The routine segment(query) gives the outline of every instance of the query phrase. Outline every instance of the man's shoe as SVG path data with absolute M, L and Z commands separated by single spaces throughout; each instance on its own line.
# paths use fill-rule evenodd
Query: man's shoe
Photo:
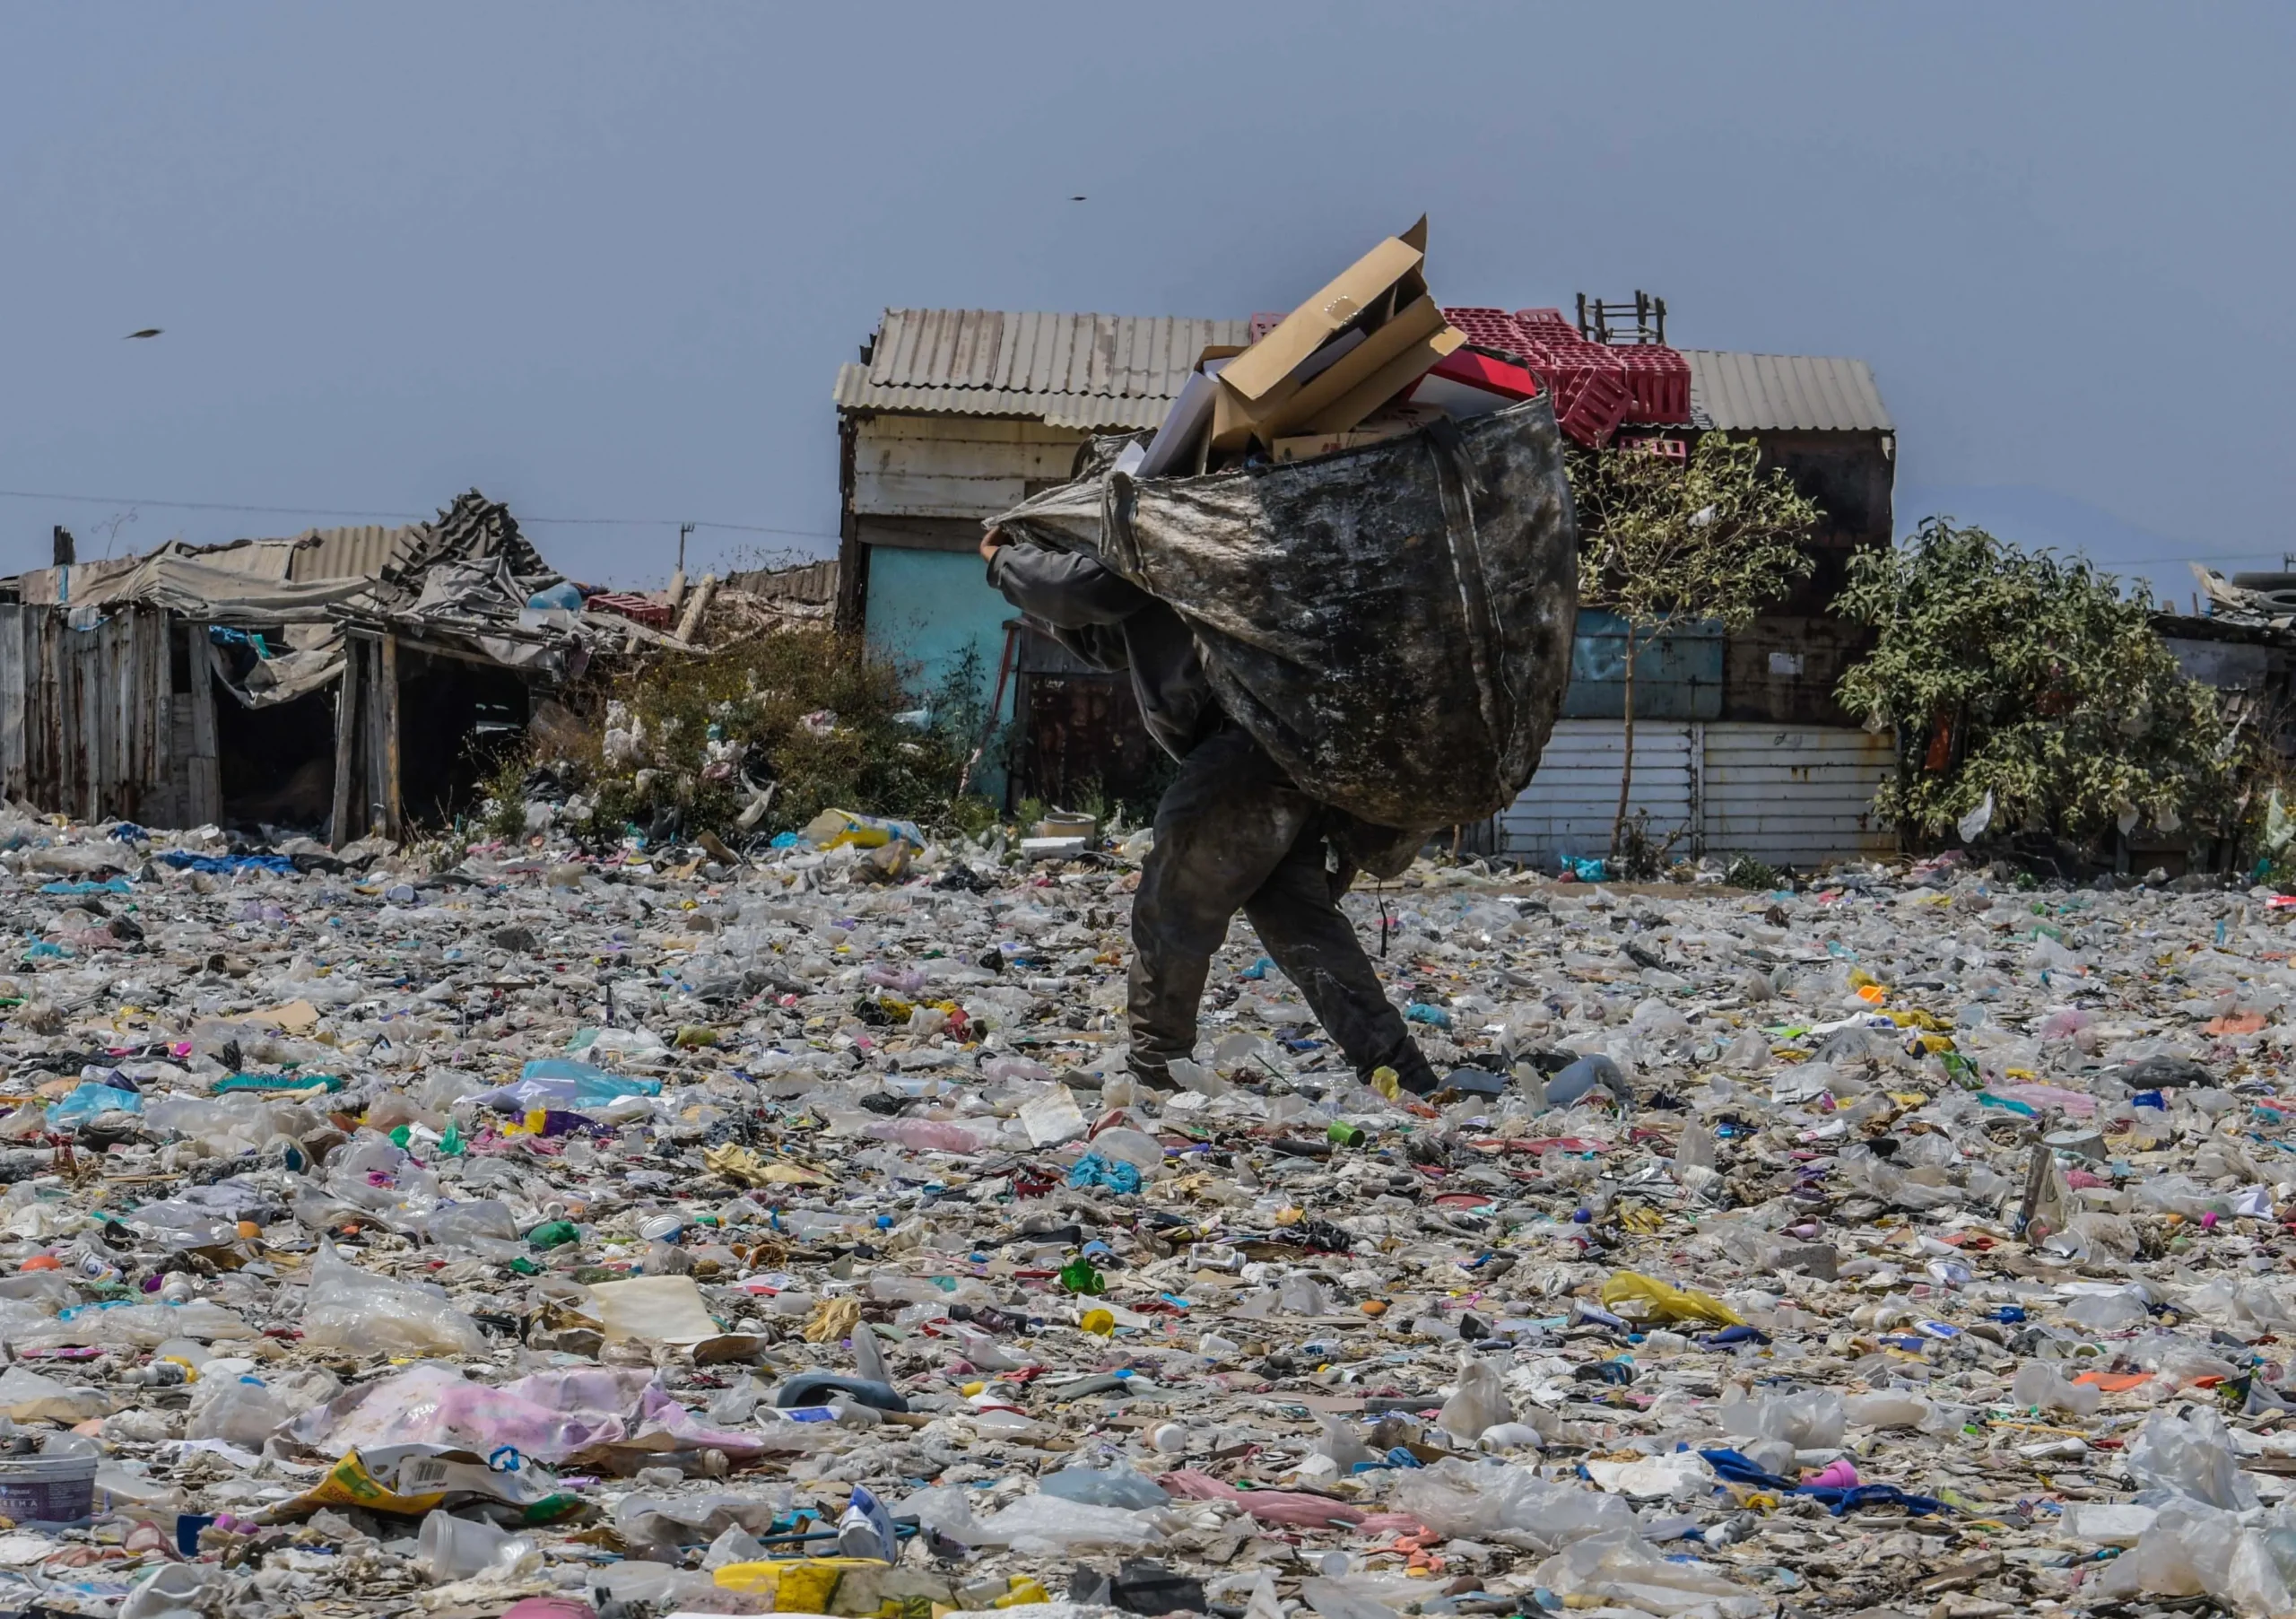
M 1179 1088 L 1163 1066 L 1147 1067 L 1135 1061 L 1128 1066 L 1128 1075 L 1141 1090 L 1161 1099 L 1174 1095 Z

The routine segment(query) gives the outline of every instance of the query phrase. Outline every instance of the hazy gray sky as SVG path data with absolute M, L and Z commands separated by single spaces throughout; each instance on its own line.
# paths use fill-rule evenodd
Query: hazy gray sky
M 338 512 L 424 513 L 474 483 L 533 518 L 641 519 L 531 528 L 558 564 L 582 578 L 640 582 L 666 572 L 680 518 L 799 532 L 701 531 L 699 565 L 753 548 L 826 546 L 837 505 L 831 378 L 889 303 L 1228 315 L 1290 305 L 1376 238 L 1431 213 L 1431 280 L 1447 303 L 1567 304 L 1573 292 L 1662 292 L 1683 344 L 1864 356 L 1900 427 L 1900 527 L 1936 508 L 2129 561 L 2184 593 L 2178 555 L 2274 561 L 2290 536 L 2291 114 L 2296 11 L 2283 5 L 1319 5 L 424 4 L 33 4 L 0 10 L 0 490 L 108 497 L 92 503 L 0 496 L 0 569 L 44 561 L 51 522 L 101 535 L 136 499 L 296 508 L 279 514 L 135 507 L 118 546 L 291 532 Z

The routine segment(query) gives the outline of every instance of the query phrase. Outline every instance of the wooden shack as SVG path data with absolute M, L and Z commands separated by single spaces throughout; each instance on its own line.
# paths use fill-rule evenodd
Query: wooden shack
M 337 846 L 369 831 L 399 838 L 413 823 L 441 821 L 471 796 L 486 738 L 522 734 L 535 700 L 587 657 L 578 614 L 530 610 L 529 597 L 559 578 L 522 539 L 506 509 L 472 491 L 431 522 L 396 528 L 344 528 L 202 548 L 174 543 L 146 554 L 84 566 L 66 561 L 0 582 L 0 796 L 50 813 L 165 827 L 234 823 L 324 831 Z

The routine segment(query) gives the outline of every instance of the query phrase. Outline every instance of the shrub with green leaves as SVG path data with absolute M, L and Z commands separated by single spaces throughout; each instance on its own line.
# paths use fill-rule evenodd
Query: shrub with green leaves
M 1933 517 L 1900 546 L 1857 553 L 1836 611 L 1878 631 L 1873 653 L 1846 674 L 1838 690 L 1842 704 L 1897 732 L 1898 773 L 1877 795 L 1876 809 L 1891 824 L 1921 838 L 1940 838 L 1993 795 L 1992 833 L 2038 831 L 2079 845 L 2141 823 L 2171 832 L 2188 821 L 2213 828 L 2233 814 L 2238 740 L 2212 688 L 2187 677 L 2149 620 L 2155 608 L 2144 588 L 2124 596 L 2118 579 L 2082 559 L 2018 548 L 1979 528 Z
M 1761 891 L 1776 890 L 1786 885 L 1787 879 L 1777 867 L 1752 856 L 1742 854 L 1732 858 L 1726 869 L 1723 881 L 1726 884 L 1735 888 Z
M 959 783 L 982 730 L 987 697 L 978 658 L 963 659 L 936 688 L 920 695 L 909 683 L 910 671 L 869 649 L 858 637 L 815 628 L 761 633 L 699 657 L 657 658 L 613 684 L 608 695 L 622 704 L 638 738 L 635 759 L 602 765 L 596 796 L 604 818 L 642 822 L 664 808 L 675 807 L 688 836 L 707 829 L 730 837 L 756 786 L 774 785 L 770 808 L 753 829 L 770 831 L 800 827 L 828 806 L 943 826 L 980 820 L 973 806 L 959 804 Z

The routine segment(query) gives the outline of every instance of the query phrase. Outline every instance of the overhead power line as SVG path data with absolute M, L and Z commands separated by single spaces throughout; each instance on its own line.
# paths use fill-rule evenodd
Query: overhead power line
M 307 518 L 318 518 L 408 524 L 432 520 L 436 514 L 282 505 L 163 500 L 141 497 L 0 490 L 0 499 Z M 700 529 L 834 540 L 841 537 L 834 532 L 787 527 L 679 518 L 532 516 L 515 513 L 521 526 L 676 527 L 685 521 Z
M 89 504 L 409 524 L 431 520 L 437 514 L 283 505 L 167 500 L 125 496 L 0 490 L 0 499 Z M 700 529 L 828 540 L 841 538 L 836 532 L 791 527 L 669 518 L 582 517 L 531 516 L 518 512 L 520 525 L 603 527 L 662 527 L 674 529 L 684 523 Z M 2240 553 L 2219 552 L 2135 558 L 2094 557 L 2100 565 L 2122 568 L 2170 565 L 2182 562 L 2279 560 L 2282 550 Z
M 157 500 L 140 497 L 73 494 L 45 492 L 0 491 L 0 498 L 22 500 L 289 516 L 351 518 L 399 522 L 421 520 L 398 512 L 335 509 L 313 507 L 281 506 Z
M 2260 559 L 2280 560 L 2285 553 L 2280 550 L 2248 553 L 2216 553 L 2138 558 L 2096 558 L 2103 565 L 2116 567 L 2168 565 L 2176 563 L 2243 561 Z

